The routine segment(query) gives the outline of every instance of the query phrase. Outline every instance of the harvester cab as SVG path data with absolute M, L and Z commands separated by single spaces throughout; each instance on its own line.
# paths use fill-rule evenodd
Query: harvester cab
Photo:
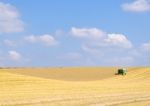
M 116 74 L 121 75 L 126 75 L 127 73 L 127 69 L 123 68 L 119 68 L 121 69 L 118 69 L 118 73 Z

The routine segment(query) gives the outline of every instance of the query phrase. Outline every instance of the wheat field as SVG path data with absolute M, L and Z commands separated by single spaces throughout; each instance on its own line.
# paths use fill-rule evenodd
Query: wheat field
M 119 75 L 115 75 L 117 68 L 115 67 L 75 67 L 67 68 L 59 67 L 57 68 L 8 68 L 0 69 L 0 106 L 142 106 L 140 105 L 146 106 L 150 106 L 150 67 L 146 67 L 128 68 L 128 73 L 124 76 Z

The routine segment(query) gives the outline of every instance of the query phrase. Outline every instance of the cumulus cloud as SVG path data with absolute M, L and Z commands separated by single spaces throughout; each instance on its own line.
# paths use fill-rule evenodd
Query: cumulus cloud
M 22 32 L 24 29 L 24 25 L 22 24 L 24 24 L 22 20 L 20 19 L 20 15 L 16 8 L 10 4 L 7 4 L 0 2 L 0 33 L 7 33 Z
M 95 46 L 104 47 L 117 47 L 124 48 L 129 49 L 127 48 L 132 48 L 132 44 L 127 38 L 125 35 L 121 34 L 112 33 L 112 34 L 107 33 L 100 29 L 96 28 L 87 29 L 85 28 L 77 28 L 73 27 L 71 30 L 71 33 L 74 37 L 87 39 L 89 40 L 88 45 L 92 44 L 92 46 L 95 45 Z M 87 47 L 83 47 L 84 50 L 88 50 L 89 51 Z
M 58 43 L 54 37 L 48 34 L 43 34 L 45 35 L 36 36 L 34 35 L 28 36 L 24 38 L 27 42 L 34 43 L 42 43 L 48 46 L 52 46 L 58 44 Z
M 73 33 L 74 34 L 73 37 L 75 37 L 79 39 L 83 39 L 81 44 L 81 48 L 84 52 L 85 54 L 85 58 L 88 58 L 93 61 L 98 65 L 98 63 L 102 65 L 110 65 L 114 66 L 119 65 L 121 66 L 126 65 L 124 66 L 134 63 L 134 58 L 129 51 L 131 51 L 133 48 L 134 47 L 132 43 L 126 36 L 127 35 L 116 33 L 108 33 L 106 32 L 102 34 L 100 34 L 101 36 L 96 39 L 93 37 L 92 39 L 93 34 L 92 31 L 94 30 L 86 31 L 86 33 L 82 33 L 84 32 L 82 29 L 86 29 L 85 28 L 81 28 L 81 31 L 80 33 L 80 28 L 75 28 L 79 30 L 79 31 Z M 104 32 L 103 30 L 96 28 L 97 31 Z M 89 36 L 90 34 L 90 38 L 89 40 Z M 70 30 L 73 32 L 72 29 Z M 93 29 L 92 27 L 91 29 Z M 87 28 L 86 30 L 88 30 Z
M 10 59 L 14 61 L 18 61 L 21 60 L 22 57 L 20 53 L 16 51 L 9 51 L 8 54 Z
M 141 12 L 150 11 L 150 1 L 148 0 L 135 0 L 134 2 L 130 3 L 126 3 L 122 5 L 123 10 L 133 12 Z
M 94 39 L 99 39 L 103 37 L 104 35 L 105 37 L 105 32 L 99 29 L 95 28 L 80 28 L 72 27 L 70 32 L 71 32 L 72 35 L 76 37 L 81 38 Z
M 104 40 L 106 41 L 105 42 L 109 44 L 110 45 L 112 45 L 124 48 L 132 48 L 132 43 L 127 39 L 125 35 L 121 34 L 108 34 L 108 38 Z

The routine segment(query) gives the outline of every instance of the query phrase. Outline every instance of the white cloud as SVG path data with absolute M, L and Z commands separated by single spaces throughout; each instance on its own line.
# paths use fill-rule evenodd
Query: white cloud
M 148 0 L 135 0 L 134 2 L 130 3 L 126 3 L 122 5 L 123 10 L 133 12 L 141 12 L 150 11 L 150 1 Z
M 72 35 L 76 37 L 82 38 L 95 39 L 99 39 L 103 37 L 104 35 L 105 37 L 105 32 L 99 29 L 95 28 L 78 28 L 72 27 L 70 32 L 71 32 Z
M 108 34 L 108 38 L 104 40 L 107 42 L 105 43 L 109 43 L 107 44 L 111 45 L 118 47 L 127 48 L 132 48 L 132 43 L 127 39 L 125 35 L 121 34 Z
M 93 38 L 91 37 L 93 33 L 91 32 L 94 30 L 90 30 L 90 32 L 87 31 L 87 28 L 85 32 L 85 28 L 81 28 L 81 31 L 79 28 L 75 28 L 78 29 L 74 31 L 73 32 L 71 28 L 71 31 L 75 38 L 76 37 L 80 39 L 83 39 L 81 44 L 81 48 L 84 52 L 85 60 L 86 62 L 86 57 L 95 62 L 95 66 L 97 64 L 105 65 L 122 66 L 133 65 L 134 61 L 134 56 L 131 55 L 134 55 L 128 52 L 132 50 L 133 49 L 134 49 L 132 42 L 128 39 L 127 38 L 124 34 L 113 33 L 109 33 L 105 32 L 104 34 L 99 34 L 102 36 L 95 37 Z M 96 30 L 103 32 L 104 32 L 103 30 L 96 28 Z M 92 27 L 91 29 L 93 29 Z
M 9 4 L 7 4 L 0 2 L 0 33 L 9 33 L 20 32 L 24 30 L 24 27 L 23 22 L 20 18 L 20 14 L 19 13 L 15 7 Z
M 31 43 L 33 43 L 37 42 L 37 37 L 33 35 L 29 36 L 28 36 L 24 38 L 25 40 Z
M 56 44 L 56 40 L 54 39 L 55 38 L 49 35 L 42 35 L 44 36 L 39 36 L 39 41 L 40 39 L 42 43 L 43 42 L 48 45 L 55 45 Z
M 8 54 L 10 59 L 14 61 L 18 61 L 21 60 L 22 57 L 21 54 L 15 51 L 9 51 Z
M 133 45 L 132 44 L 126 37 L 125 35 L 121 34 L 116 34 L 114 33 L 110 34 L 103 31 L 101 29 L 95 28 L 88 29 L 84 28 L 75 28 L 73 27 L 70 32 L 71 32 L 71 33 L 74 37 L 88 39 L 88 45 L 103 47 L 117 47 L 124 48 L 129 49 L 127 48 L 132 48 Z M 85 50 L 89 51 L 87 47 L 81 47 Z M 83 43 L 85 43 L 84 40 Z M 94 49 L 89 49 L 92 50 L 93 50 Z M 90 51 L 92 52 L 94 51 Z
M 31 43 L 42 43 L 48 46 L 52 46 L 58 44 L 58 43 L 54 37 L 48 34 L 44 34 L 44 35 L 37 36 L 33 35 L 25 37 L 25 40 Z

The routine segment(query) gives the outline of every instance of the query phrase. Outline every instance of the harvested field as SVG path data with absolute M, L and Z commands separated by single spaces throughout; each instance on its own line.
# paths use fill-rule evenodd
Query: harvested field
M 150 68 L 148 67 L 132 68 L 128 68 L 128 72 L 126 76 L 119 75 L 115 75 L 115 72 L 117 72 L 117 68 L 98 67 L 92 68 L 85 67 L 79 68 L 70 68 L 16 68 L 0 69 L 0 106 L 117 106 L 115 105 L 122 106 L 140 106 L 141 103 L 144 106 L 150 106 Z

